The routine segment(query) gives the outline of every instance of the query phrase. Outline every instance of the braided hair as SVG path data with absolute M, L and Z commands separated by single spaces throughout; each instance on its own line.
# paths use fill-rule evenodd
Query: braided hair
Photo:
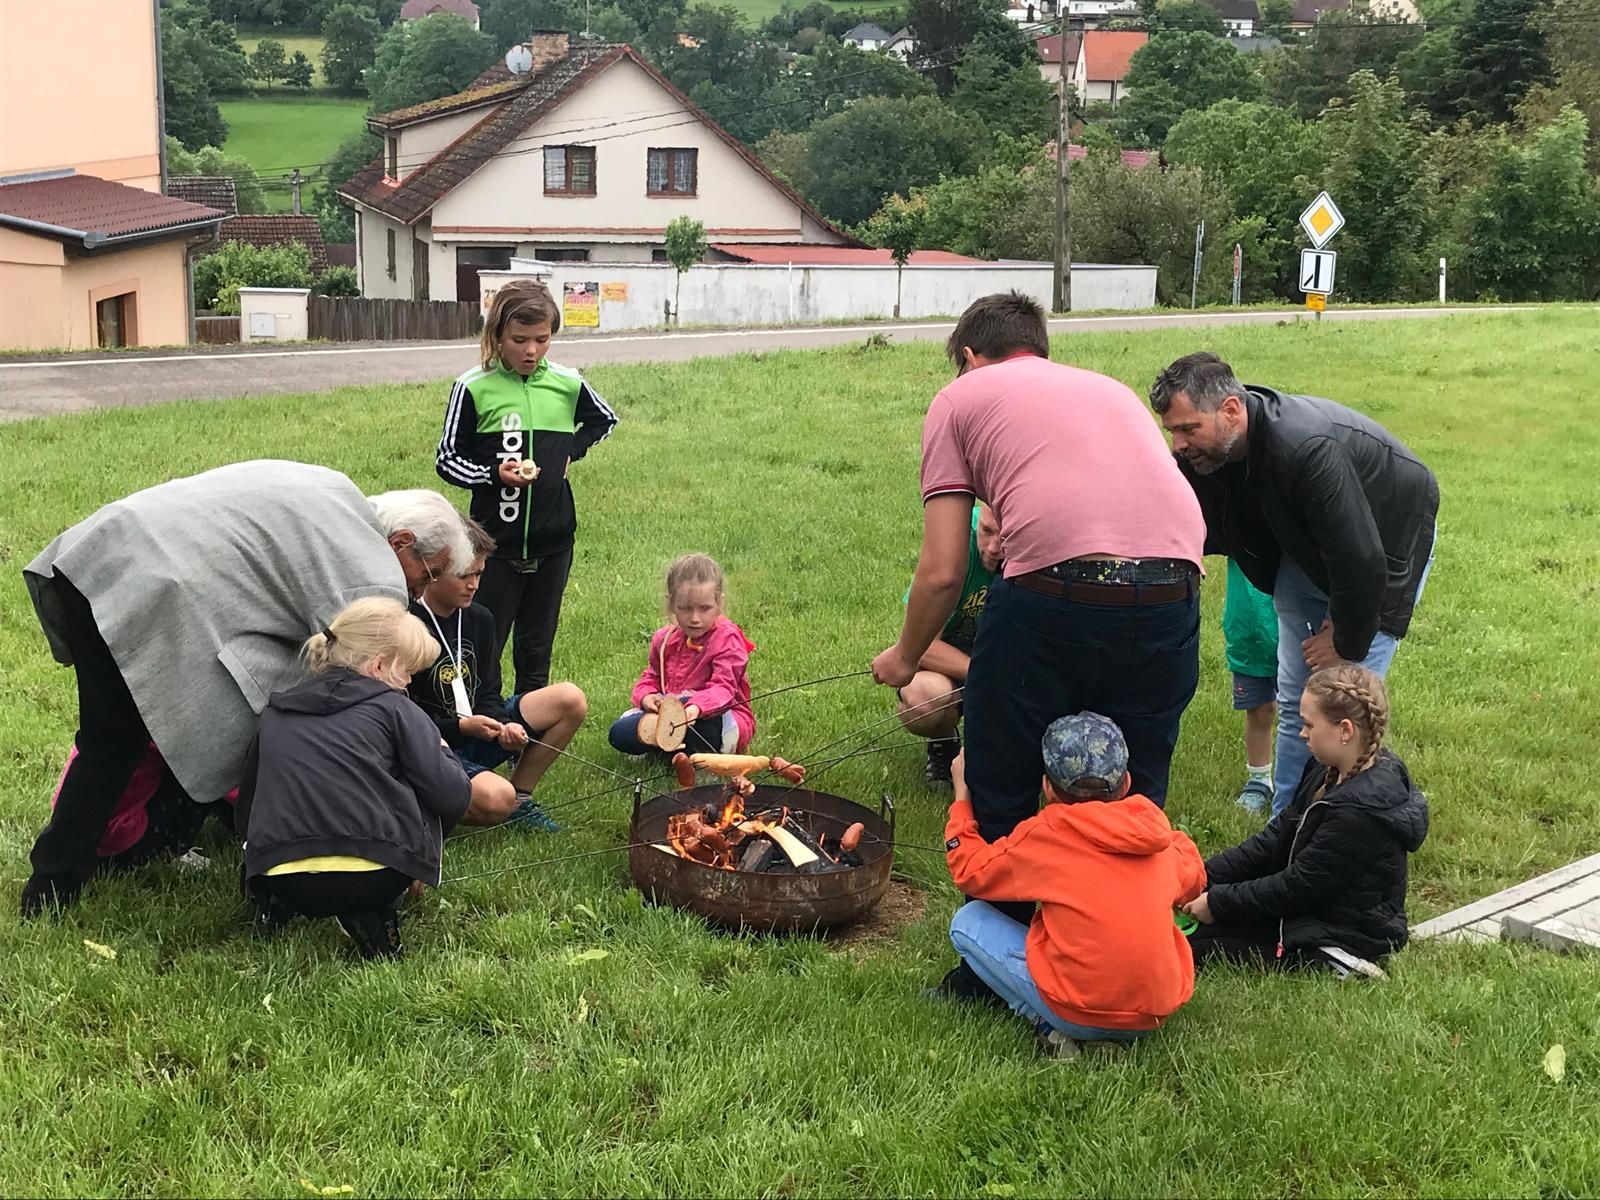
M 1342 664 L 1318 670 L 1309 678 L 1304 689 L 1314 700 L 1325 717 L 1334 722 L 1349 720 L 1364 739 L 1365 753 L 1351 771 L 1352 775 L 1365 771 L 1377 761 L 1389 720 L 1389 702 L 1384 681 L 1374 673 L 1358 665 Z M 1320 800 L 1328 788 L 1340 781 L 1340 774 L 1331 766 L 1314 799 Z

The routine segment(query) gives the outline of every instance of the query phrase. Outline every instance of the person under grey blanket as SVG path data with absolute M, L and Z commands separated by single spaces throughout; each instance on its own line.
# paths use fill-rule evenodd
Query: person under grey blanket
M 72 903 L 96 868 L 95 848 L 112 810 L 149 743 L 154 742 L 183 790 L 191 797 L 214 798 L 236 787 L 267 696 L 301 677 L 300 645 L 356 598 L 379 595 L 402 601 L 471 554 L 461 516 L 442 495 L 421 489 L 366 497 L 346 476 L 325 467 L 266 459 L 231 465 L 154 486 L 108 504 L 55 539 L 24 570 L 25 579 L 54 658 L 75 670 L 79 705 L 77 753 L 63 780 L 54 811 L 31 852 L 32 874 L 20 894 L 23 917 Z

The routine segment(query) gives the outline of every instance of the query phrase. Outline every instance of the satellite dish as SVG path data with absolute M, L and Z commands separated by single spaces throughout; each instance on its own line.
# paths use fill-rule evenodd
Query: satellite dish
M 522 75 L 531 71 L 533 64 L 533 57 L 531 49 L 526 44 L 518 44 L 509 49 L 505 56 L 505 63 L 509 71 L 515 75 Z

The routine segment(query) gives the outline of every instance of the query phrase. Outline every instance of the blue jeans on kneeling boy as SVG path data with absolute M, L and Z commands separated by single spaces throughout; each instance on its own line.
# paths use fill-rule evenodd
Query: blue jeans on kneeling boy
M 1038 1028 L 1044 1025 L 1078 1041 L 1131 1041 L 1142 1035 L 1143 1031 L 1082 1026 L 1065 1020 L 1050 1010 L 1033 981 L 1026 962 L 1027 926 L 1009 917 L 985 901 L 970 901 L 957 911 L 952 920 L 950 937 L 958 954 L 985 983 L 1006 1002 L 1012 1010 Z

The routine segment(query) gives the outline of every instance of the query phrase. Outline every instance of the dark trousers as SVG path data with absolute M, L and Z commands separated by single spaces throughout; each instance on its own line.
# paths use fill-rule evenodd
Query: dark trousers
M 1006 835 L 1038 810 L 1042 775 L 1041 738 L 1049 723 L 1062 716 L 1092 710 L 1116 722 L 1127 741 L 1132 790 L 1164 805 L 1171 758 L 1178 739 L 1181 715 L 1194 694 L 1198 679 L 1199 597 L 1160 604 L 1106 605 L 1045 596 L 997 578 L 989 588 L 964 689 L 966 775 L 980 832 L 989 842 Z M 996 905 L 1026 922 L 1032 905 Z
M 260 875 L 249 879 L 247 887 L 253 897 L 262 903 L 275 902 L 295 914 L 320 918 L 375 914 L 386 915 L 393 911 L 411 883 L 406 875 L 389 867 L 374 871 L 358 872 L 300 872 L 281 875 Z
M 1329 960 L 1315 948 L 1291 948 L 1278 955 L 1280 926 L 1278 921 L 1242 921 L 1230 923 L 1222 922 L 1199 926 L 1188 939 L 1196 967 L 1218 960 L 1278 970 L 1329 969 Z
M 608 732 L 608 739 L 611 746 L 622 754 L 643 755 L 649 753 L 664 754 L 657 746 L 644 744 L 638 737 L 638 728 L 644 714 L 637 712 L 623 715 L 614 722 Z M 684 753 L 722 753 L 723 714 L 719 713 L 697 719 L 685 733 Z
M 119 800 L 151 739 L 127 686 L 95 622 L 89 603 L 65 577 L 58 574 L 55 582 L 64 616 L 64 635 L 72 655 L 78 690 L 79 724 L 75 740 L 78 751 L 64 777 L 50 821 L 40 833 L 30 856 L 36 883 L 69 897 L 97 869 L 96 847 Z M 193 803 L 167 769 L 161 785 L 163 807 L 176 809 L 183 802 Z
M 536 560 L 537 569 L 525 572 L 514 570 L 510 560 L 494 556 L 487 560 L 476 599 L 494 615 L 496 643 L 492 652 L 498 661 L 508 637 L 512 638 L 514 678 L 513 692 L 519 694 L 548 686 L 553 643 L 558 624 L 562 599 L 573 561 L 572 547 Z

